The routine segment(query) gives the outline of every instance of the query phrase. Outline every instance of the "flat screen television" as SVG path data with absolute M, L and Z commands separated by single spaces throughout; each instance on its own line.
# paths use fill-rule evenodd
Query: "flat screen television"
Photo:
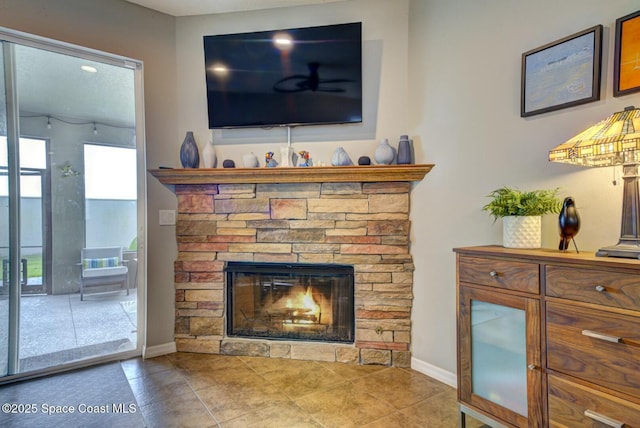
M 209 128 L 268 127 L 352 123 L 362 122 L 362 45 L 361 22 L 331 25 L 245 33 L 204 36 L 204 46 Z

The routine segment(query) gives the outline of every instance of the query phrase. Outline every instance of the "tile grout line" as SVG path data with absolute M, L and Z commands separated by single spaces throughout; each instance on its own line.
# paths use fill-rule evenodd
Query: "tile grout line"
M 188 381 L 186 378 L 185 381 L 189 387 L 195 395 L 199 402 L 202 404 L 206 411 L 211 417 L 215 423 L 217 427 L 221 427 L 220 423 L 214 415 L 209 408 L 204 402 L 198 393 L 192 386 Z
M 177 367 L 176 367 L 171 359 L 167 359 L 173 368 L 176 372 L 184 381 L 190 389 L 194 394 L 199 402 L 200 402 L 214 422 L 218 428 L 222 428 L 220 423 L 202 399 L 198 393 L 193 387 L 189 381 L 184 375 L 182 371 Z
M 325 425 L 323 424 L 316 418 L 310 413 L 304 409 L 295 401 L 293 397 L 290 396 L 283 392 L 282 394 L 286 397 L 289 402 L 297 408 L 303 413 L 307 415 L 316 423 L 322 428 L 325 428 Z M 239 360 L 246 367 L 258 376 L 262 378 L 266 382 L 273 386 L 273 383 L 267 379 L 252 366 L 248 362 L 237 356 L 232 357 Z M 272 404 L 265 407 L 266 408 L 272 407 L 276 406 Z
M 142 406 L 139 404 L 138 399 L 134 391 L 133 390 L 131 383 L 132 378 L 131 380 L 127 375 L 127 374 L 123 365 L 124 360 L 119 360 L 117 361 L 124 376 L 127 382 L 127 384 L 135 401 L 137 408 L 144 423 L 144 427 L 146 428 L 149 426 L 147 422 L 143 412 L 142 411 Z
M 322 428 L 325 428 L 326 426 L 310 413 L 304 409 L 291 397 L 285 393 L 282 394 L 291 402 L 292 406 L 293 405 L 297 408 L 303 413 L 307 415 L 316 423 Z M 240 358 L 238 358 L 244 365 L 252 371 L 258 376 L 259 376 L 271 385 L 273 385 L 273 383 L 267 379 L 262 376 L 259 372 L 246 361 Z M 316 363 L 313 360 L 312 363 Z M 273 406 L 275 405 L 270 405 Z

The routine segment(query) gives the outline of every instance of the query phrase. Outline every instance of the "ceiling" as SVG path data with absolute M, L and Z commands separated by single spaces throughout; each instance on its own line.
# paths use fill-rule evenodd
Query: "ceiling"
M 133 3 L 170 15 L 178 17 L 183 16 L 212 14 L 233 12 L 255 10 L 297 6 L 303 5 L 329 3 L 346 0 L 125 0 L 131 3 Z
M 18 91 L 21 114 L 26 117 L 33 116 L 50 116 L 50 121 L 53 127 L 56 121 L 67 120 L 73 123 L 83 123 L 95 121 L 102 124 L 129 127 L 135 126 L 134 73 L 132 69 L 102 63 L 31 47 L 17 45 L 15 54 Z M 82 71 L 82 66 L 92 66 L 96 72 Z

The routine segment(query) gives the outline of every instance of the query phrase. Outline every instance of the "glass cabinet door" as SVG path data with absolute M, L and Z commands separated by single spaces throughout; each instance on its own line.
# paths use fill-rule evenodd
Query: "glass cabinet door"
M 526 366 L 526 345 L 525 314 L 524 310 L 476 300 L 471 300 L 471 337 L 472 393 L 510 409 L 526 417 L 527 413 Z
M 460 287 L 460 338 L 461 378 L 459 394 L 462 401 L 469 404 L 473 407 L 496 416 L 506 422 L 519 426 L 537 426 L 535 421 L 541 421 L 541 384 L 540 361 L 539 300 L 499 293 L 468 287 Z

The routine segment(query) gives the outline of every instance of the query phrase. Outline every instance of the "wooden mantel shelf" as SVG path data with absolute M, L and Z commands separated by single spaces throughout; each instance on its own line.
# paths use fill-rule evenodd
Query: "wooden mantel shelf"
M 397 182 L 420 181 L 433 168 L 434 164 L 418 164 L 416 165 L 386 165 L 364 166 L 333 166 L 311 167 L 241 168 L 185 169 L 152 169 L 148 171 L 162 183 L 171 185 L 182 184 L 216 184 L 259 183 L 338 182 Z

